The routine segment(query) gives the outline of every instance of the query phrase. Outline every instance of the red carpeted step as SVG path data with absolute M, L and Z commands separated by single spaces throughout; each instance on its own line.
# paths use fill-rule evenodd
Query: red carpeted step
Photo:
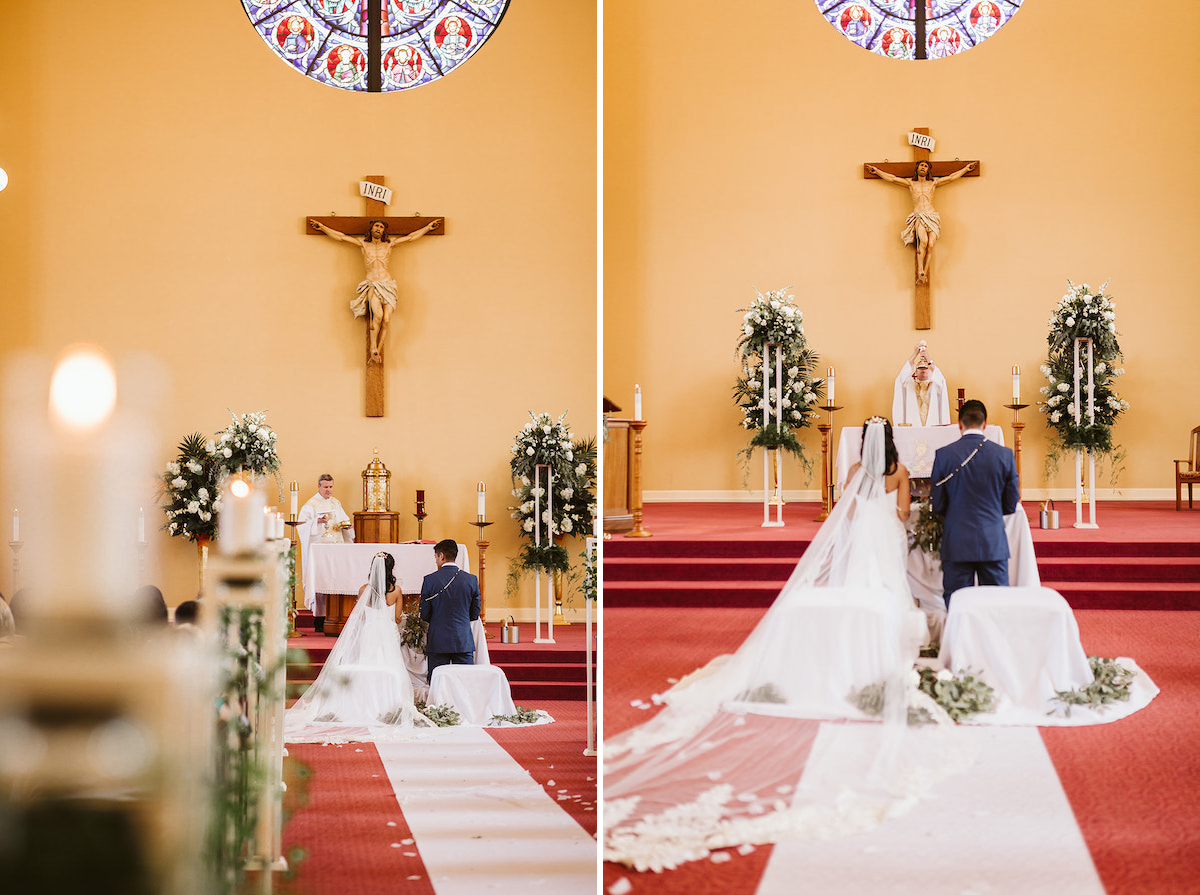
M 780 582 L 734 582 L 690 581 L 686 582 L 630 582 L 604 586 L 604 600 L 607 607 L 668 607 L 672 606 L 685 607 L 724 606 L 731 607 L 768 607 L 780 593 Z
M 1200 582 L 1200 558 L 1176 557 L 1120 557 L 1110 556 L 1102 559 L 1076 556 L 1070 557 L 1044 557 L 1038 556 L 1038 568 L 1042 580 L 1157 582 Z
M 707 557 L 633 558 L 605 559 L 604 571 L 606 588 L 609 583 L 625 581 L 680 580 L 764 580 L 787 581 L 800 555 L 789 555 L 774 557 L 714 558 Z
M 586 698 L 586 682 L 582 679 L 576 682 L 556 681 L 510 681 L 510 691 L 515 704 L 529 708 L 539 708 L 538 703 L 550 700 L 583 702 Z M 597 693 L 595 682 L 593 684 L 593 696 Z
M 1074 610 L 1093 609 L 1179 610 L 1184 611 L 1200 610 L 1200 588 L 1195 584 L 1150 583 L 1140 582 L 1068 582 L 1043 579 L 1042 585 L 1057 590 Z

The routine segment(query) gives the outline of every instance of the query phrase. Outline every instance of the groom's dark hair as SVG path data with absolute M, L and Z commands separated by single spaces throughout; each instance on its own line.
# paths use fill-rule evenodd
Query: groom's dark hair
M 434 548 L 434 552 L 441 555 L 445 561 L 450 562 L 456 561 L 458 550 L 457 543 L 452 539 L 444 539 L 436 544 Z
M 959 410 L 959 422 L 967 428 L 979 428 L 986 424 L 987 418 L 986 406 L 979 400 L 972 399 L 965 402 Z

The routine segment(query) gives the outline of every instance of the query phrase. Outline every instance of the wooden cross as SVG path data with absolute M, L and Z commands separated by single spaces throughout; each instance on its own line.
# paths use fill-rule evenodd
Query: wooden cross
M 315 221 L 348 236 L 367 236 L 372 220 L 387 223 L 389 239 L 407 236 L 433 223 L 427 235 L 445 235 L 445 218 L 418 216 L 386 216 L 387 203 L 373 195 L 365 195 L 366 215 L 357 217 L 335 215 L 305 217 L 304 230 L 308 235 L 323 235 L 322 231 L 310 222 Z M 371 312 L 368 307 L 366 318 L 365 395 L 365 416 L 370 417 L 384 417 L 384 362 L 385 340 L 380 337 L 378 346 L 379 358 L 372 357 Z M 364 178 L 364 182 L 377 185 L 380 189 L 372 192 L 384 196 L 389 195 L 383 175 L 372 175 Z
M 917 163 L 924 161 L 930 165 L 929 178 L 979 176 L 980 165 L 978 160 L 932 161 L 930 157 L 933 141 L 927 128 L 913 128 L 910 139 L 913 151 L 912 162 L 900 162 L 864 163 L 864 179 L 880 179 L 871 169 L 876 168 L 888 174 L 908 180 L 913 178 Z M 931 329 L 931 312 L 930 287 L 927 265 L 925 279 L 920 276 L 920 247 L 914 242 L 915 328 L 919 330 Z M 927 256 L 926 265 L 932 258 Z

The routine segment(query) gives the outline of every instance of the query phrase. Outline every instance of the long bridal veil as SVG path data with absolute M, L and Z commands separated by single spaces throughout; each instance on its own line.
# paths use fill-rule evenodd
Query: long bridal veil
M 713 849 L 793 838 L 826 838 L 869 830 L 909 807 L 937 780 L 970 762 L 945 714 L 909 682 L 927 626 L 909 593 L 905 576 L 906 534 L 896 514 L 895 494 L 884 490 L 884 423 L 872 420 L 865 433 L 862 462 L 832 513 L 811 542 L 777 599 L 735 654 L 714 660 L 654 700 L 666 705 L 654 719 L 605 742 L 605 858 L 640 869 L 663 869 L 706 856 Z M 877 693 L 882 714 L 867 714 L 853 696 L 864 691 Z M 908 726 L 909 710 L 919 708 L 939 723 L 928 727 Z
M 285 712 L 284 735 L 286 742 L 331 742 L 361 740 L 405 739 L 412 737 L 414 728 L 433 726 L 415 707 L 413 689 L 405 665 L 393 608 L 386 603 L 386 569 L 383 557 L 378 555 L 372 560 L 368 587 L 362 592 L 317 679 L 297 702 Z

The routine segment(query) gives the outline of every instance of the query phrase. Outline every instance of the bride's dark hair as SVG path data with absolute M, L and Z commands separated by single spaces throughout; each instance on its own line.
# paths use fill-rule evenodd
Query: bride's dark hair
M 884 431 L 884 475 L 889 475 L 897 471 L 898 464 L 898 453 L 894 443 L 892 426 L 889 420 L 883 419 Z M 874 417 L 864 422 L 862 429 L 862 443 L 865 443 L 867 428 L 873 420 L 877 420 L 880 418 Z
M 385 584 L 385 591 L 384 595 L 392 590 L 396 585 L 396 579 L 394 573 L 395 558 L 392 554 L 385 552 L 376 553 L 376 558 L 382 558 L 384 562 Z

